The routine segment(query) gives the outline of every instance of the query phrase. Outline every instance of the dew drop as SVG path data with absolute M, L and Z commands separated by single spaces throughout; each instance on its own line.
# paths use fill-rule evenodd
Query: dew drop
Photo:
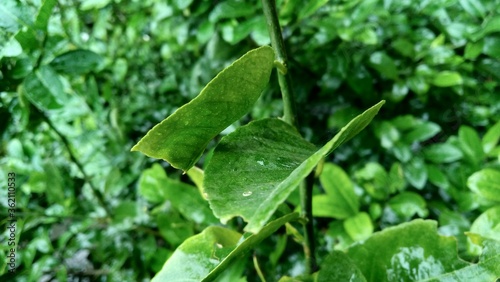
M 258 164 L 262 166 L 264 165 L 264 162 L 262 161 L 257 161 Z
M 246 191 L 245 193 L 244 191 L 242 195 L 245 197 L 247 197 L 253 194 L 252 193 L 251 191 Z
M 203 197 L 206 199 L 208 199 L 208 194 L 205 192 L 203 192 Z

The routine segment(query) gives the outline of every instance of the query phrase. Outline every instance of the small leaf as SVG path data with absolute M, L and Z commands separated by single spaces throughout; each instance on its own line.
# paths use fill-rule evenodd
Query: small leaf
M 215 23 L 221 19 L 242 17 L 254 14 L 255 6 L 249 3 L 242 1 L 232 0 L 228 0 L 219 3 L 211 12 L 209 16 L 209 20 Z
M 425 148 L 423 151 L 425 158 L 435 163 L 448 163 L 456 161 L 462 158 L 462 152 L 457 148 L 451 144 L 447 143 L 443 143 L 441 144 L 435 144 Z
M 341 219 L 353 216 L 359 211 L 359 202 L 354 190 L 354 186 L 349 177 L 339 166 L 329 163 L 324 164 L 322 172 L 320 176 L 320 181 L 327 195 L 321 195 L 322 196 L 326 196 L 327 203 L 331 208 L 330 216 Z M 321 208 L 315 210 L 321 213 Z M 313 215 L 314 211 L 315 206 L 313 203 Z
M 421 142 L 427 140 L 432 137 L 434 136 L 441 131 L 441 129 L 439 125 L 435 123 L 431 122 L 419 122 L 415 127 L 403 136 L 404 141 L 405 141 L 409 144 L 413 143 L 414 142 Z
M 496 201 L 500 201 L 500 171 L 491 168 L 487 168 L 473 174 L 469 177 L 467 181 L 467 185 L 472 191 L 485 198 L 491 200 Z
M 50 64 L 57 72 L 64 74 L 84 74 L 96 70 L 99 65 L 103 62 L 103 58 L 97 54 L 91 51 L 87 50 L 82 50 L 80 49 L 67 52 L 56 57 Z
M 374 52 L 370 57 L 370 65 L 382 75 L 390 79 L 396 79 L 398 75 L 397 68 L 392 58 L 387 55 L 386 53 L 382 52 Z
M 457 72 L 449 71 L 443 71 L 439 73 L 438 73 L 434 79 L 433 82 L 434 85 L 440 87 L 448 87 L 457 85 L 461 85 L 463 82 L 462 76 Z
M 483 149 L 485 153 L 489 154 L 495 147 L 497 145 L 500 138 L 500 121 L 499 121 L 489 129 L 483 137 L 482 142 Z
M 418 189 L 423 189 L 427 180 L 427 170 L 426 170 L 424 161 L 420 158 L 419 157 L 415 157 L 408 163 L 404 165 L 404 174 L 409 183 Z
M 484 160 L 484 154 L 483 149 L 480 138 L 475 130 L 467 126 L 461 126 L 459 130 L 458 139 L 459 137 L 459 144 L 465 156 L 468 160 L 474 164 L 478 164 Z
M 182 169 L 186 171 L 193 166 L 200 157 L 208 143 L 218 134 L 249 111 L 267 84 L 273 67 L 274 57 L 274 50 L 267 46 L 263 46 L 247 53 L 217 75 L 201 92 L 195 99 L 180 108 L 173 114 L 152 129 L 133 147 L 131 151 L 139 151 L 151 157 L 164 159 L 174 167 Z
M 345 281 L 356 282 L 367 282 L 366 278 L 364 277 L 362 273 L 352 260 L 343 252 L 339 251 L 334 251 L 329 255 L 327 256 L 321 265 L 319 273 L 318 272 L 317 282 Z
M 388 205 L 399 217 L 405 220 L 408 220 L 416 214 L 421 218 L 425 218 L 428 214 L 428 211 L 426 207 L 426 202 L 424 198 L 418 194 L 413 192 L 402 192 L 389 200 Z
M 213 215 L 207 203 L 202 197 L 195 187 L 192 186 L 179 181 L 168 178 L 162 167 L 158 164 L 154 164 L 152 168 L 144 170 L 139 181 L 139 193 L 150 202 L 155 203 L 160 203 L 169 200 L 172 206 L 176 209 L 184 216 L 197 223 L 201 223 L 210 224 L 217 223 L 217 219 Z
M 346 231 L 349 236 L 355 241 L 361 241 L 366 239 L 370 237 L 374 231 L 374 227 L 371 220 L 369 215 L 365 212 L 361 212 L 356 215 L 345 220 L 343 224 Z

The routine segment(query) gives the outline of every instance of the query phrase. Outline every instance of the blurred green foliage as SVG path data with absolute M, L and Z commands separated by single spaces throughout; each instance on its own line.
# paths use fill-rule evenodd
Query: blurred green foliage
M 0 173 L 16 172 L 18 230 L 17 281 L 82 280 L 111 281 L 140 281 L 152 278 L 172 252 L 186 239 L 216 222 L 197 191 L 196 182 L 165 164 L 128 151 L 145 132 L 195 96 L 217 72 L 250 49 L 270 42 L 259 2 L 193 0 L 189 1 L 43 0 L 5 0 L 0 3 Z M 327 161 L 315 193 L 317 236 L 320 260 L 333 250 L 346 250 L 353 242 L 368 238 L 373 232 L 416 218 L 437 219 L 440 234 L 457 236 L 460 257 L 474 261 L 481 253 L 480 238 L 498 239 L 500 163 L 500 0 L 383 1 L 379 0 L 325 1 L 277 0 L 297 100 L 301 133 L 314 144 L 322 145 L 361 110 L 384 98 L 388 101 L 370 128 L 336 151 Z M 257 257 L 271 261 L 259 264 L 269 281 L 300 274 L 304 266 L 298 236 L 291 225 L 265 240 L 254 252 Z M 272 75 L 270 84 L 250 115 L 255 119 L 281 115 L 282 107 L 276 79 Z M 251 260 L 240 262 L 226 276 L 229 282 L 245 275 L 249 281 L 259 281 Z M 2 259 L 7 253 L 5 228 L 0 235 Z M 240 232 L 245 224 L 236 218 L 227 224 Z M 0 263 L 2 279 L 10 277 L 3 258 Z M 0 206 L 7 207 L 7 193 L 0 193 Z M 298 204 L 296 194 L 288 198 L 292 208 Z M 7 177 L 0 177 L 0 187 L 7 187 Z M 7 209 L 1 208 L 2 220 Z

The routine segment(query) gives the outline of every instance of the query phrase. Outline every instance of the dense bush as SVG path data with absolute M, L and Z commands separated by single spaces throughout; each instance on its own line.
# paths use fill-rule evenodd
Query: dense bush
M 182 241 L 219 223 L 200 194 L 197 174 L 184 175 L 166 163 L 129 151 L 148 130 L 198 94 L 218 72 L 252 48 L 271 44 L 260 1 L 159 1 L 63 0 L 25 1 L 7 0 L 0 2 L 0 91 L 1 171 L 0 185 L 7 188 L 7 173 L 16 172 L 17 258 L 17 281 L 81 280 L 116 281 L 138 281 L 152 278 Z M 298 106 L 299 131 L 312 143 L 321 147 L 350 120 L 381 99 L 388 101 L 368 128 L 327 158 L 314 190 L 313 210 L 319 261 L 342 261 L 342 253 L 326 256 L 334 250 L 356 252 L 351 244 L 370 238 L 374 232 L 419 218 L 438 220 L 440 234 L 457 237 L 459 257 L 474 263 L 482 253 L 481 242 L 491 240 L 499 253 L 500 199 L 500 95 L 500 0 L 379 1 L 375 0 L 331 1 L 282 0 L 277 4 L 290 62 L 289 67 Z M 260 271 L 251 260 L 240 260 L 224 273 L 226 281 L 258 281 L 257 271 L 263 273 L 271 281 L 303 274 L 302 230 L 294 223 L 280 229 L 253 250 L 254 259 L 260 260 Z M 275 75 L 250 114 L 221 133 L 223 137 L 251 119 L 281 116 L 284 107 Z M 240 232 L 246 224 L 240 219 L 229 220 L 227 226 Z M 289 196 L 287 209 L 295 209 L 299 204 L 298 192 Z M 203 168 L 217 142 L 213 142 L 197 166 Z M 7 232 L 1 234 L 2 254 L 8 255 Z M 0 264 L 1 277 L 10 278 L 4 258 Z M 7 192 L 0 193 L 1 205 L 8 208 Z M 6 209 L 1 209 L 2 218 L 8 216 Z M 391 237 L 385 233 L 373 240 Z

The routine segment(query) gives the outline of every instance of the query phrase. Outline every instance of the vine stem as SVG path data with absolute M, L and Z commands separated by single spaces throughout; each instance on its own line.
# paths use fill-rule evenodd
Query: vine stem
M 295 103 L 293 89 L 291 83 L 291 78 L 287 68 L 287 57 L 280 25 L 276 9 L 275 0 L 262 0 L 263 10 L 267 23 L 268 30 L 270 34 L 271 43 L 276 55 L 276 59 L 275 63 L 278 69 L 278 79 L 282 95 L 284 106 L 284 113 L 283 120 L 288 123 L 297 128 Z M 301 216 L 303 219 L 304 239 L 303 248 L 305 257 L 306 269 L 306 274 L 312 274 L 317 268 L 315 256 L 314 228 L 313 224 L 312 207 L 312 190 L 314 182 L 314 173 L 312 173 L 300 184 L 301 210 Z

